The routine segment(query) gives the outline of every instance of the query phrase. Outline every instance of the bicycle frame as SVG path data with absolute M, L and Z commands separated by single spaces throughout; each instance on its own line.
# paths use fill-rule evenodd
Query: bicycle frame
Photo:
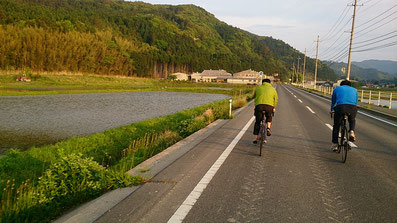
M 262 120 L 260 126 L 260 133 L 259 131 L 260 137 L 260 147 L 259 156 L 263 155 L 262 154 L 263 145 L 266 143 L 267 143 L 266 138 L 266 126 L 267 128 L 265 120 Z
M 341 154 L 341 162 L 344 163 L 346 162 L 348 150 L 352 149 L 350 147 L 349 141 L 348 130 L 346 126 L 348 117 L 348 114 L 344 114 L 343 117 L 338 134 L 338 148 L 337 153 Z M 331 117 L 332 119 L 332 115 L 331 113 Z

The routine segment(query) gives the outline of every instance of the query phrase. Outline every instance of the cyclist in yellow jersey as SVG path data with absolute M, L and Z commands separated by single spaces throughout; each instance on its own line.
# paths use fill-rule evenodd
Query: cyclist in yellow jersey
M 272 122 L 272 116 L 274 112 L 275 114 L 278 97 L 277 93 L 274 87 L 269 83 L 271 83 L 270 79 L 262 79 L 262 85 L 256 87 L 255 92 L 255 110 L 254 114 L 256 118 L 256 122 L 255 122 L 253 134 L 254 134 L 254 139 L 253 144 L 257 144 L 258 140 L 258 136 L 260 128 L 260 124 L 264 117 L 263 111 L 265 111 L 266 123 L 266 133 L 269 137 L 271 134 L 271 130 L 270 130 Z

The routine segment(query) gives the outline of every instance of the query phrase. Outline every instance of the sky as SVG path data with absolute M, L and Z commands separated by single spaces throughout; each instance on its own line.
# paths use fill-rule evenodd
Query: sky
M 228 24 L 261 36 L 269 36 L 284 41 L 302 53 L 306 50 L 309 57 L 316 58 L 316 40 L 319 35 L 319 59 L 324 60 L 340 61 L 347 62 L 350 39 L 350 31 L 352 27 L 353 7 L 347 5 L 352 5 L 355 0 L 226 0 L 142 0 L 152 4 L 166 4 L 170 5 L 189 4 L 200 6 L 220 20 Z M 352 61 L 360 61 L 372 59 L 397 61 L 397 2 L 393 0 L 357 0 L 357 6 L 353 44 Z

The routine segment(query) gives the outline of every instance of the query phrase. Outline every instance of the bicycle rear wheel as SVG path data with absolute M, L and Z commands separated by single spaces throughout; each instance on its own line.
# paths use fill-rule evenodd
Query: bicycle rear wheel
M 262 154 L 262 150 L 266 139 L 265 127 L 263 123 L 263 120 L 260 127 L 260 147 L 259 156 L 263 155 Z
M 346 162 L 347 155 L 348 149 L 348 133 L 347 128 L 343 127 L 341 129 L 340 149 L 341 157 L 341 162 L 344 163 Z M 343 126 L 345 126 L 344 124 Z

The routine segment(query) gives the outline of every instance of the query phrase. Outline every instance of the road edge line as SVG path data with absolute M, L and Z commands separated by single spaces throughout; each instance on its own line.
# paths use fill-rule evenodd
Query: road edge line
M 207 172 L 192 191 L 177 210 L 175 212 L 168 221 L 168 223 L 178 223 L 183 221 L 201 195 L 202 193 L 220 168 L 229 155 L 255 119 L 255 117 L 252 117 L 224 151 Z

